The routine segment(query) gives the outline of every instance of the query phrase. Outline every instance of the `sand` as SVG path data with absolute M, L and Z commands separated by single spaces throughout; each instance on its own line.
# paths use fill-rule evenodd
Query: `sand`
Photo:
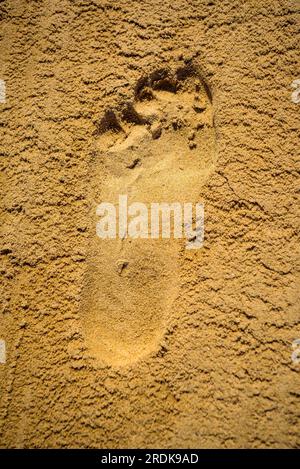
M 294 448 L 300 445 L 299 400 L 300 378 L 297 352 L 300 335 L 299 304 L 299 200 L 297 196 L 299 115 L 298 84 L 291 84 L 299 78 L 299 1 L 146 0 L 142 1 L 5 1 L 0 4 L 1 31 L 0 92 L 1 146 L 1 200 L 0 447 L 33 448 L 134 448 Z M 115 203 L 119 194 L 129 194 L 129 202 L 202 202 L 205 207 L 205 237 L 202 249 L 185 249 L 185 239 L 125 239 L 103 240 L 96 236 L 96 206 L 103 201 Z

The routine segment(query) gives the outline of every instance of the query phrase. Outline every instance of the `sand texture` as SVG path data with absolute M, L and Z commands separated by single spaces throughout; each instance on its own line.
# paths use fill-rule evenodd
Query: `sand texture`
M 300 338 L 299 290 L 299 94 L 293 81 L 299 79 L 299 2 L 295 0 L 146 0 L 140 1 L 72 0 L 7 0 L 0 2 L 0 72 L 1 190 L 0 448 L 134 448 L 295 448 L 300 446 L 300 366 L 293 341 Z M 118 194 L 128 194 L 128 202 L 205 203 L 205 240 L 201 249 L 185 249 L 184 239 L 100 239 L 96 235 L 96 207 L 102 200 L 117 204 Z

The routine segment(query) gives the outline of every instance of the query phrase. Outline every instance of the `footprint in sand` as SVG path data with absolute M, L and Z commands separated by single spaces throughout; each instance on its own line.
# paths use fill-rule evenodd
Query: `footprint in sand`
M 215 159 L 215 134 L 211 96 L 208 86 L 193 67 L 184 67 L 173 72 L 165 69 L 157 71 L 137 82 L 135 102 L 125 104 L 115 110 L 108 110 L 99 124 L 95 155 L 91 170 L 91 201 L 95 227 L 97 222 L 96 206 L 102 202 L 111 202 L 117 206 L 119 194 L 128 194 L 128 203 L 141 202 L 148 204 L 152 202 L 198 202 L 202 187 L 214 169 Z M 83 332 L 90 354 L 97 362 L 117 367 L 133 363 L 141 358 L 157 352 L 171 316 L 172 306 L 177 295 L 179 286 L 178 257 L 180 241 L 172 239 L 155 240 L 149 239 L 99 239 L 94 232 L 91 240 L 88 266 L 81 310 Z

